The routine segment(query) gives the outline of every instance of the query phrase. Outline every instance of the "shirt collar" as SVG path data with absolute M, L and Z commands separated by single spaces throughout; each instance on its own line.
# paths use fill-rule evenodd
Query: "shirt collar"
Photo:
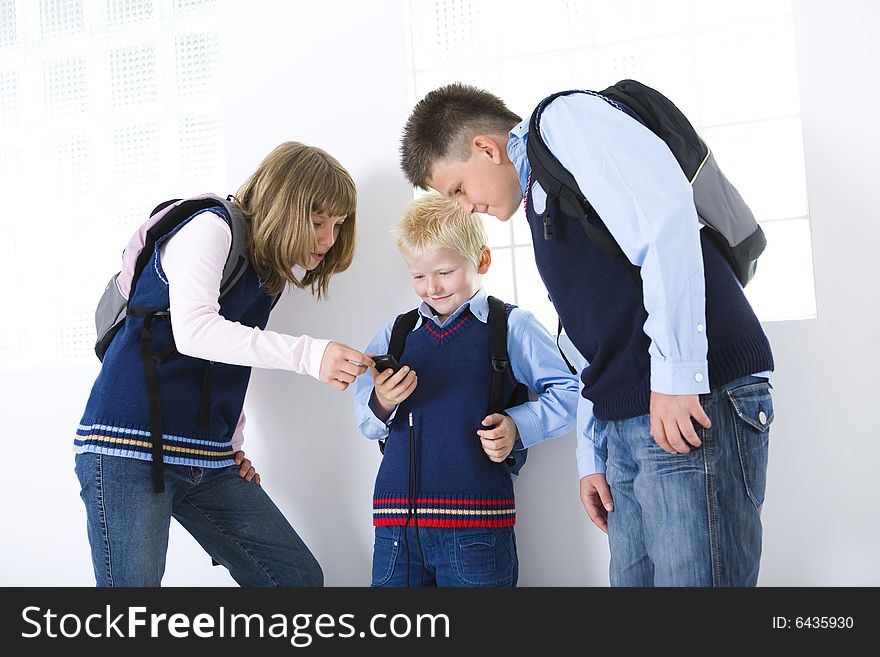
M 507 153 L 517 172 L 523 195 L 525 197 L 530 171 L 527 155 L 527 146 L 529 119 L 524 119 L 509 132 L 509 137 L 507 145 Z
M 453 313 L 447 318 L 445 322 L 441 322 L 437 316 L 426 302 L 422 302 L 419 307 L 420 320 L 417 324 L 414 330 L 420 327 L 424 319 L 430 319 L 440 326 L 454 320 L 463 313 L 465 309 L 469 308 L 474 316 L 483 323 L 487 323 L 489 310 L 488 301 L 488 295 L 484 288 L 481 287 L 469 300 L 464 303 Z

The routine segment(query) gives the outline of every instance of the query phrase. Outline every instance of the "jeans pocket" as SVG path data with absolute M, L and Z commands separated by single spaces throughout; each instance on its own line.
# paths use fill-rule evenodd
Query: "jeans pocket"
M 472 587 L 485 587 L 510 585 L 513 581 L 516 564 L 516 559 L 511 527 L 481 528 L 455 528 L 452 539 L 453 561 L 455 575 L 461 584 Z
M 490 573 L 495 570 L 495 552 L 496 536 L 492 534 L 481 534 L 475 535 L 458 537 L 456 542 L 459 553 L 462 573 L 466 575 L 474 575 Z
M 769 443 L 769 429 L 774 419 L 772 399 L 768 382 L 759 382 L 732 389 L 726 392 L 732 408 L 738 454 L 740 459 L 744 484 L 747 494 L 758 511 L 760 511 L 764 500 L 765 493 Z
M 376 527 L 376 533 L 374 545 L 372 571 L 372 586 L 383 586 L 391 579 L 399 552 L 400 536 L 401 527 L 397 526 Z

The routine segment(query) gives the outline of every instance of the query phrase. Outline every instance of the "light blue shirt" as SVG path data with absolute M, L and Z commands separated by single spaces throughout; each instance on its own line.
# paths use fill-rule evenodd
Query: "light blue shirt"
M 550 334 L 530 312 L 514 307 L 508 317 L 508 356 L 514 377 L 536 395 L 536 399 L 505 410 L 516 424 L 523 447 L 529 447 L 539 442 L 564 436 L 575 427 L 579 390 L 578 378 L 568 371 Z M 355 385 L 355 417 L 360 431 L 369 439 L 385 439 L 389 434 L 394 411 L 385 423 L 377 417 L 371 407 L 373 385 L 371 377 L 365 375 L 357 378 Z M 427 317 L 441 326 L 454 321 L 467 307 L 483 324 L 488 321 L 489 306 L 486 291 L 481 288 L 470 300 L 466 302 L 442 323 L 427 303 L 423 302 L 419 308 L 419 319 L 414 330 L 418 329 Z M 392 321 L 375 336 L 364 352 L 369 354 L 383 354 L 387 351 L 394 322 Z
M 705 306 L 705 286 L 698 220 L 690 184 L 666 144 L 650 130 L 600 98 L 585 93 L 559 97 L 543 109 L 540 135 L 563 167 L 571 173 L 629 260 L 641 268 L 644 303 L 648 316 L 643 328 L 650 341 L 651 391 L 675 395 L 691 395 L 709 392 Z M 578 465 L 580 476 L 604 471 L 604 443 L 595 428 L 591 403 L 583 399 L 579 402 Z M 506 151 L 517 170 L 524 196 L 529 183 L 530 171 L 526 151 L 529 120 L 524 120 L 511 131 Z M 544 211 L 547 195 L 536 181 L 531 182 L 532 203 L 537 213 Z M 769 372 L 757 374 L 769 378 Z

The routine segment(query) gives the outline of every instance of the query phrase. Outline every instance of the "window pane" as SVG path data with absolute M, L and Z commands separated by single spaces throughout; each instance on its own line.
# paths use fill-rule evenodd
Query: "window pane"
M 803 146 L 791 0 L 744 0 L 735 4 L 722 0 L 628 0 L 619 3 L 602 0 L 545 0 L 538 11 L 531 0 L 410 0 L 415 78 L 413 103 L 438 86 L 454 81 L 466 81 L 500 96 L 514 112 L 526 119 L 538 101 L 550 93 L 578 87 L 599 90 L 624 78 L 635 78 L 663 92 L 681 109 L 711 146 L 722 168 L 755 212 L 772 241 L 748 290 L 760 318 L 807 317 L 815 314 Z M 532 259 L 530 232 L 521 210 L 510 220 L 512 241 L 504 242 L 504 230 L 488 222 L 493 247 L 514 245 L 517 303 L 536 306 L 555 331 L 555 316 L 546 302 Z M 485 40 L 482 20 L 496 15 L 513 16 L 515 25 L 527 28 L 533 39 Z M 772 151 L 773 159 L 761 156 Z
M 508 222 L 512 224 L 513 229 L 514 241 L 515 245 L 532 245 L 532 239 L 531 231 L 523 209 L 521 207 Z
M 701 110 L 702 125 L 722 124 L 800 114 L 792 20 L 788 17 L 756 23 L 741 23 L 695 34 L 695 70 Z
M 498 247 L 509 247 L 511 239 L 510 226 L 509 222 L 502 222 L 490 215 L 480 215 L 483 221 L 484 226 L 486 230 L 489 241 L 489 246 L 493 248 Z
M 766 321 L 815 317 L 816 309 L 813 280 L 811 241 L 809 221 L 804 219 L 769 222 L 762 225 L 768 244 L 758 263 L 755 277 L 745 289 L 747 297 L 761 320 Z
M 555 335 L 557 328 L 558 317 L 550 301 L 545 287 L 535 265 L 533 249 L 529 247 L 515 247 L 516 286 L 517 292 L 517 305 L 533 313 L 542 324 Z
M 722 169 L 747 202 L 759 220 L 800 217 L 807 215 L 807 198 L 801 121 L 799 117 L 745 124 L 703 130 L 703 137 L 715 153 L 715 157 Z M 762 156 L 772 152 L 772 157 Z
M 510 248 L 492 249 L 492 262 L 490 268 L 483 278 L 483 285 L 488 293 L 508 303 L 515 303 L 515 298 L 513 268 Z

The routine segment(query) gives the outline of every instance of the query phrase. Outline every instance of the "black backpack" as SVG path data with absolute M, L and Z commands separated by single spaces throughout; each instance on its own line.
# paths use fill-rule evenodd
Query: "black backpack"
M 692 186 L 696 209 L 700 222 L 709 230 L 708 234 L 719 247 L 744 287 L 753 277 L 757 259 L 766 247 L 766 239 L 753 214 L 741 196 L 720 170 L 711 151 L 681 111 L 661 93 L 635 80 L 623 80 L 599 93 L 579 90 L 562 91 L 545 98 L 535 109 L 530 119 L 527 144 L 527 155 L 533 176 L 547 193 L 549 205 L 552 200 L 566 214 L 578 217 L 588 237 L 611 258 L 625 257 L 621 249 L 595 210 L 580 190 L 574 178 L 549 150 L 540 133 L 540 120 L 543 109 L 555 98 L 576 93 L 586 93 L 597 96 L 644 125 L 666 143 Z M 546 213 L 544 217 L 544 238 L 552 239 L 551 217 Z M 633 264 L 631 272 L 635 281 L 641 284 L 638 268 Z
M 221 296 L 235 284 L 246 269 L 248 262 L 247 239 L 247 225 L 231 196 L 224 200 L 212 194 L 188 199 L 174 199 L 163 202 L 154 208 L 146 222 L 141 226 L 141 230 L 146 228 L 143 244 L 139 244 L 136 260 L 127 259 L 133 266 L 133 270 L 125 273 L 132 279 L 128 290 L 120 290 L 118 280 L 122 271 L 116 273 L 107 284 L 95 312 L 96 336 L 95 351 L 101 362 L 114 337 L 122 326 L 129 311 L 128 302 L 133 296 L 139 276 L 152 257 L 156 242 L 174 230 L 183 221 L 199 211 L 214 207 L 224 207 L 231 219 L 232 242 L 222 277 L 220 291 Z M 133 246 L 130 241 L 128 249 Z
M 524 384 L 519 383 L 514 390 L 510 405 L 505 405 L 504 393 L 504 377 L 509 365 L 507 346 L 507 315 L 504 303 L 495 297 L 488 295 L 489 309 L 488 321 L 492 377 L 490 400 L 487 414 L 503 412 L 507 408 L 528 401 L 528 390 Z M 419 318 L 419 312 L 417 308 L 398 317 L 393 326 L 388 349 L 388 353 L 393 355 L 400 362 L 407 337 L 414 328 Z M 518 474 L 527 458 L 527 448 L 519 449 L 515 447 L 506 460 L 512 474 Z M 385 441 L 379 441 L 380 452 L 384 453 Z

